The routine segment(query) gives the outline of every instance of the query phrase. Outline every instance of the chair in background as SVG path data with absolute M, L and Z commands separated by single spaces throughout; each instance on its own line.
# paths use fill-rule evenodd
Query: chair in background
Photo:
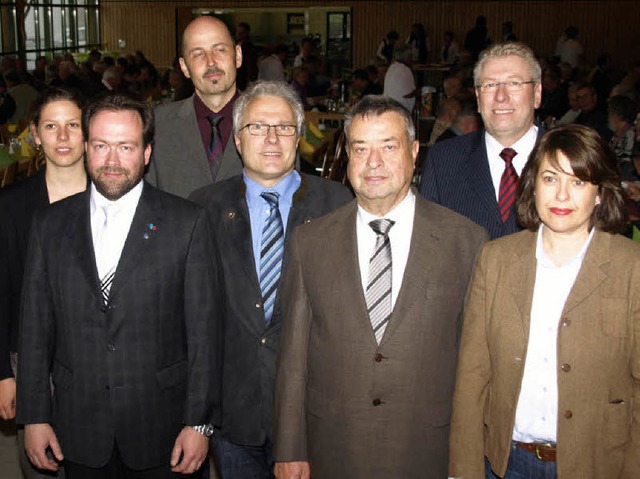
M 18 163 L 14 161 L 0 169 L 0 178 L 1 182 L 0 184 L 0 188 L 3 188 L 13 183 L 16 177 L 18 165 Z

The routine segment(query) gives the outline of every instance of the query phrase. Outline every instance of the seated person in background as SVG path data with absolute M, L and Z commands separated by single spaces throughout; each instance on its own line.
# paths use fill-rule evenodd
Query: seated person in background
M 386 73 L 383 94 L 394 99 L 404 106 L 410 112 L 412 112 L 415 104 L 415 92 L 416 88 L 414 76 L 412 70 L 405 64 L 410 54 L 410 50 L 405 44 L 397 44 L 394 50 L 394 59 Z
M 309 74 L 308 70 L 304 67 L 295 67 L 293 73 L 293 78 L 291 82 L 291 85 L 298 95 L 300 99 L 305 110 L 309 110 L 309 105 L 307 101 L 308 93 Z
M 573 123 L 578 116 L 581 112 L 580 106 L 579 106 L 577 98 L 577 85 L 571 85 L 568 90 L 568 94 L 569 110 L 560 118 L 556 121 L 556 125 L 561 125 Z
M 309 72 L 309 81 L 307 89 L 307 93 L 308 97 L 322 97 L 326 96 L 331 85 L 331 79 L 326 74 L 326 61 L 317 56 L 309 56 L 303 64 L 304 68 Z
M 276 46 L 275 51 L 260 62 L 259 67 L 258 79 L 266 81 L 286 81 L 284 66 L 284 63 L 288 49 L 287 45 L 281 44 Z
M 368 75 L 369 81 L 373 83 L 377 88 L 379 87 L 380 94 L 382 94 L 384 81 L 384 77 L 387 69 L 386 65 L 380 65 L 382 66 L 374 65 L 369 65 L 365 68 Z
M 455 63 L 458 57 L 459 53 L 459 47 L 457 43 L 454 39 L 454 35 L 451 31 L 444 32 L 444 42 L 442 48 L 440 52 L 439 59 L 442 63 L 451 64 Z
M 449 98 L 454 97 L 458 95 L 462 92 L 463 86 L 462 80 L 458 75 L 454 75 L 448 77 L 444 79 L 443 84 L 444 97 Z
M 450 128 L 461 110 L 461 103 L 455 98 L 446 98 L 439 102 L 437 109 L 437 117 L 429 139 L 428 145 L 430 146 L 434 144 L 441 135 L 449 128 Z
M 576 99 L 581 110 L 574 123 L 587 126 L 597 131 L 603 140 L 608 142 L 612 135 L 611 131 L 608 126 L 607 114 L 605 110 L 599 109 L 598 104 L 597 95 L 593 86 L 586 84 L 582 84 L 578 86 Z
M 537 112 L 537 115 L 540 120 L 548 124 L 552 122 L 554 118 L 559 119 L 570 109 L 568 95 L 568 83 L 561 83 L 561 73 L 559 67 L 555 65 L 550 65 L 543 71 L 542 82 L 542 98 L 540 107 Z
M 627 97 L 622 95 L 618 95 L 610 98 L 608 102 L 608 120 L 609 124 L 613 130 L 613 135 L 609 144 L 612 148 L 616 156 L 619 171 L 623 180 L 636 181 L 640 179 L 631 160 L 634 147 L 635 135 L 634 123 L 637 107 L 634 101 Z
M 437 138 L 436 143 L 458 136 L 465 135 L 472 132 L 477 131 L 483 128 L 483 121 L 477 109 L 477 103 L 474 101 L 464 101 L 461 105 L 461 109 L 453 124 Z
M 358 69 L 353 72 L 352 79 L 352 88 L 358 97 L 363 97 L 370 94 L 377 95 L 382 94 L 383 90 L 382 85 L 374 83 L 370 79 L 369 73 L 363 69 Z
M 610 96 L 613 85 L 611 81 L 610 75 L 613 69 L 613 64 L 611 60 L 611 56 L 605 53 L 600 55 L 597 60 L 597 64 L 593 70 L 589 74 L 587 82 L 593 86 L 598 96 L 598 107 L 607 109 L 607 100 Z

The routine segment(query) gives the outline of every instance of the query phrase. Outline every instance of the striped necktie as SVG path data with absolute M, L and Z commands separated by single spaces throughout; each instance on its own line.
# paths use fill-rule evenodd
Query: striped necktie
M 517 153 L 513 148 L 505 148 L 501 151 L 500 156 L 505 162 L 505 168 L 500 181 L 498 206 L 503 223 L 507 221 L 510 215 L 515 199 L 518 180 L 518 176 L 513 166 L 512 162 Z
M 263 301 L 263 306 L 266 324 L 269 324 L 272 318 L 276 296 L 278 284 L 281 272 L 282 262 L 284 247 L 284 235 L 283 224 L 278 206 L 279 193 L 265 191 L 260 195 L 268 202 L 270 209 L 262 234 L 260 257 L 260 285 Z
M 387 219 L 372 220 L 369 225 L 377 235 L 374 250 L 369 262 L 368 282 L 365 297 L 369 315 L 376 339 L 379 345 L 387 324 L 390 318 L 392 310 L 391 302 L 392 284 L 392 255 L 390 242 L 388 234 L 395 222 Z
M 110 291 L 115 274 L 120 254 L 116 249 L 116 240 L 117 230 L 115 226 L 116 217 L 118 213 L 118 209 L 112 205 L 107 205 L 102 207 L 104 218 L 100 236 L 98 270 L 100 277 L 103 311 L 108 303 Z

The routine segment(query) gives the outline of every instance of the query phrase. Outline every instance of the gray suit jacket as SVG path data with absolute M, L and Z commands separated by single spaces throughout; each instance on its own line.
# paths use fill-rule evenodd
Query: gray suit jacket
M 150 183 L 160 189 L 185 198 L 197 189 L 242 173 L 243 166 L 232 136 L 228 139 L 217 175 L 214 179 L 208 162 L 196 118 L 193 96 L 184 100 L 160 105 L 155 112 L 155 132 L 153 153 L 145 179 Z
M 417 196 L 414 224 L 408 261 L 393 313 L 380 345 L 376 344 L 361 285 L 357 251 L 355 202 L 296 230 L 292 238 L 289 263 L 282 285 L 282 306 L 283 328 L 276 384 L 274 419 L 274 460 L 279 461 L 310 461 L 313 479 L 353 478 L 360 479 L 390 478 L 443 479 L 447 472 L 447 447 L 458 340 L 463 304 L 477 252 L 486 239 L 484 230 L 465 218 Z
M 205 212 L 194 204 L 145 185 L 117 267 L 107 307 L 103 307 L 90 227 L 89 190 L 56 203 L 36 214 L 33 224 L 24 280 L 19 343 L 20 360 L 17 399 L 17 422 L 26 424 L 51 423 L 68 460 L 92 467 L 101 467 L 110 459 L 116 437 L 123 462 L 133 470 L 157 467 L 168 462 L 174 441 L 184 424 L 195 425 L 217 420 L 219 391 L 220 317 L 218 294 L 217 250 L 211 237 Z M 51 398 L 50 373 L 53 379 L 54 394 Z

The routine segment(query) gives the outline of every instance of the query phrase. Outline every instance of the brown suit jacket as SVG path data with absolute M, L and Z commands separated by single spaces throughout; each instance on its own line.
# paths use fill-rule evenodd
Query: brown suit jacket
M 564 308 L 558 327 L 557 353 L 558 373 L 558 478 L 605 479 L 638 477 L 640 469 L 640 247 L 626 238 L 596 231 Z M 478 261 L 466 310 L 459 359 L 450 444 L 450 475 L 465 479 L 484 478 L 484 456 L 488 457 L 494 471 L 502 477 L 506 470 L 527 348 L 531 307 L 536 270 L 535 248 L 536 233 L 525 231 L 486 244 Z
M 440 206 L 428 202 L 417 195 L 413 234 L 408 261 L 392 317 L 380 345 L 376 343 L 362 291 L 357 255 L 356 222 L 356 201 L 324 217 L 298 228 L 291 243 L 290 258 L 282 289 L 283 329 L 275 398 L 274 457 L 276 461 L 310 461 L 313 479 L 442 478 L 446 476 L 450 411 L 462 308 L 475 258 L 486 237 L 484 230 L 467 219 Z

